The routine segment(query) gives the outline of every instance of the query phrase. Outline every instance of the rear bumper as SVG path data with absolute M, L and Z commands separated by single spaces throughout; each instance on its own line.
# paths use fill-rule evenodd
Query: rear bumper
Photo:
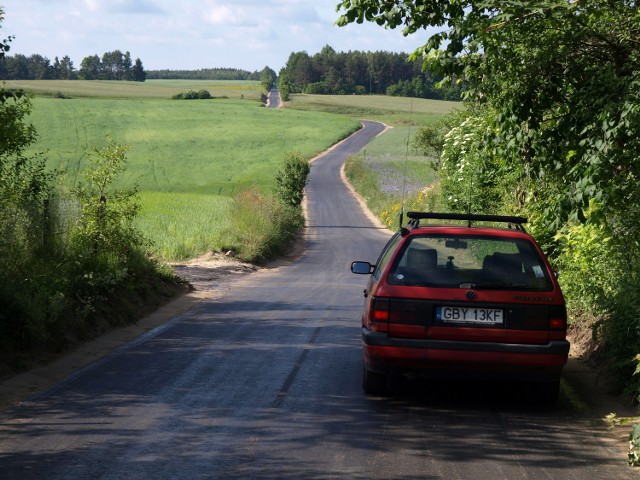
M 363 328 L 363 346 L 366 369 L 381 373 L 416 371 L 431 377 L 448 377 L 495 378 L 534 381 L 552 381 L 560 378 L 562 368 L 567 360 L 569 349 L 569 342 L 565 340 L 554 341 L 541 345 L 418 339 L 395 338 Z

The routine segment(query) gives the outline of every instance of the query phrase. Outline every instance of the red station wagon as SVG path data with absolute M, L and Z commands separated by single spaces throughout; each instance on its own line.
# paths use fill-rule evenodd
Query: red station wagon
M 385 394 L 389 374 L 415 372 L 432 377 L 457 378 L 492 378 L 534 382 L 533 394 L 541 401 L 554 402 L 559 394 L 561 371 L 567 360 L 570 343 L 566 340 L 567 320 L 565 302 L 554 273 L 537 243 L 524 229 L 525 217 L 408 212 L 409 223 L 393 236 L 384 248 L 376 264 L 359 261 L 351 263 L 352 273 L 372 275 L 365 290 L 365 304 L 362 320 L 364 364 L 363 389 L 368 394 Z M 445 225 L 421 224 L 421 220 L 444 220 Z M 479 224 L 503 224 L 503 229 Z

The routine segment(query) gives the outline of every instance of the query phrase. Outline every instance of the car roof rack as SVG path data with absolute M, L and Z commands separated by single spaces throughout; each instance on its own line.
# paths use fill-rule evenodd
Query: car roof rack
M 410 220 L 409 225 L 414 228 L 418 227 L 421 219 L 446 220 L 452 220 L 467 221 L 470 228 L 473 222 L 490 222 L 507 223 L 510 229 L 511 227 L 524 232 L 525 230 L 522 224 L 527 223 L 527 218 L 516 216 L 490 215 L 478 214 L 450 213 L 422 212 L 411 211 L 406 213 Z

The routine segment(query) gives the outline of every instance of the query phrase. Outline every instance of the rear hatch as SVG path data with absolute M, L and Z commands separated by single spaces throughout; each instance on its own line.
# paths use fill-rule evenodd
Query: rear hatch
M 388 335 L 393 337 L 444 340 L 522 344 L 545 344 L 552 340 L 564 340 L 566 329 L 566 312 L 563 298 L 552 271 L 542 253 L 531 237 L 523 233 L 490 229 L 478 229 L 471 233 L 466 229 L 449 228 L 444 231 L 435 231 L 431 227 L 428 233 L 413 233 L 405 241 L 376 292 L 377 304 L 388 309 Z

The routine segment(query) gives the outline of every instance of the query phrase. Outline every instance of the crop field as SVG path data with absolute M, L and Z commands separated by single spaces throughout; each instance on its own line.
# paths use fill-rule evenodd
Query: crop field
M 40 95 L 75 98 L 80 97 L 129 98 L 159 98 L 170 99 L 173 95 L 190 90 L 208 90 L 212 96 L 217 98 L 224 97 L 240 99 L 259 100 L 262 92 L 260 81 L 235 81 L 213 80 L 209 81 L 191 80 L 149 80 L 142 82 L 108 81 L 94 80 L 90 81 L 76 80 L 9 80 L 5 82 L 5 87 L 9 89 L 22 89 Z
M 273 175 L 284 153 L 295 150 L 310 158 L 358 128 L 357 121 L 316 112 L 267 109 L 254 102 L 227 99 L 211 100 L 104 99 L 98 98 L 60 99 L 43 97 L 35 99 L 31 120 L 40 134 L 35 150 L 46 150 L 49 166 L 65 172 L 68 182 L 73 186 L 86 162 L 86 149 L 105 144 L 107 132 L 119 143 L 130 146 L 127 171 L 122 180 L 123 186 L 138 183 L 141 191 L 199 193 L 231 196 L 246 188 L 267 188 L 273 185 Z
M 461 103 L 457 102 L 379 95 L 318 95 L 296 94 L 291 96 L 289 107 L 295 109 L 322 111 L 364 119 L 378 120 L 388 124 L 396 125 L 409 124 L 422 124 L 433 120 L 460 107 Z

